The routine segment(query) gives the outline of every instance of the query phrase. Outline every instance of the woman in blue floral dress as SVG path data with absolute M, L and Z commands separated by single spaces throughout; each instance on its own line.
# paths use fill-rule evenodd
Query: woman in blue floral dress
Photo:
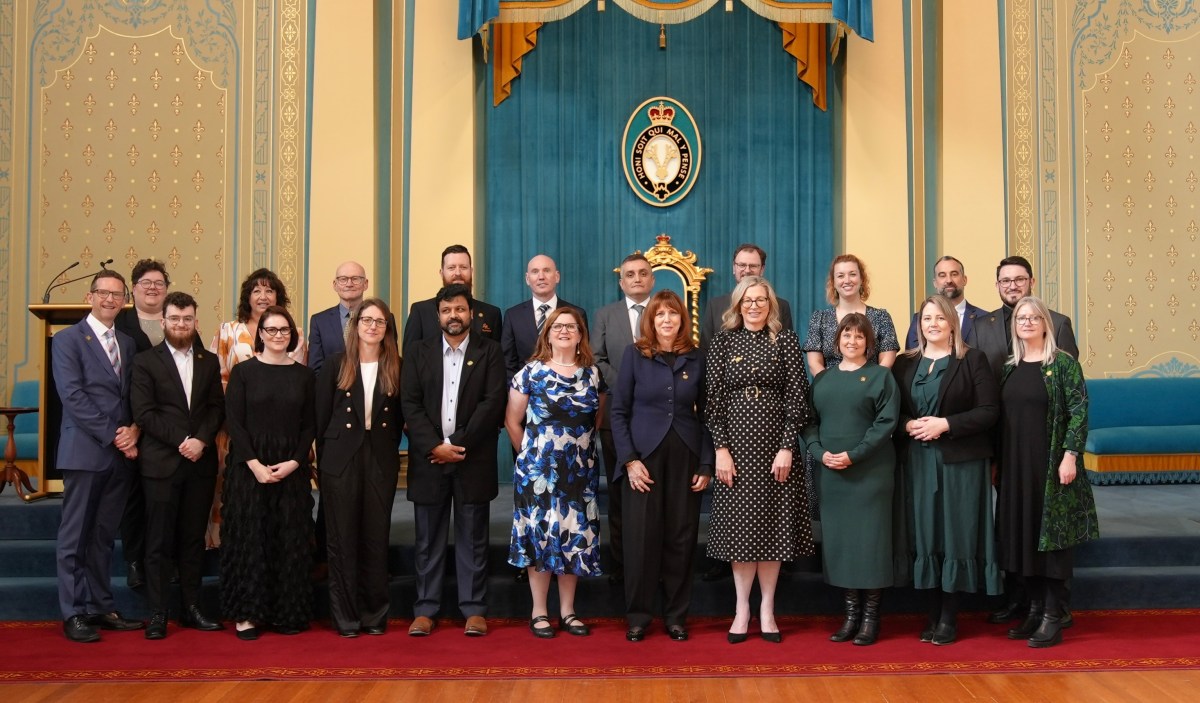
M 552 575 L 557 575 L 560 612 L 559 628 L 573 635 L 590 635 L 589 627 L 575 615 L 574 598 L 578 577 L 599 575 L 599 513 L 597 504 L 598 468 L 595 441 L 595 419 L 600 400 L 600 377 L 589 345 L 587 331 L 573 309 L 560 307 L 549 313 L 539 336 L 532 360 L 514 376 L 510 390 L 505 426 L 517 455 L 514 478 L 514 518 L 508 563 L 527 570 L 533 603 L 530 630 L 539 639 L 556 636 L 548 615 L 547 598 Z

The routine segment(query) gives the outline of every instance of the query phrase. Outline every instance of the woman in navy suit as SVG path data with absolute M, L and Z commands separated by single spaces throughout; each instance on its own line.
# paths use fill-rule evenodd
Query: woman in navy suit
M 366 299 L 349 319 L 350 341 L 345 352 L 335 354 L 322 369 L 317 381 L 316 400 L 318 460 L 325 513 L 329 570 L 330 613 L 335 628 L 342 637 L 356 637 L 360 631 L 376 636 L 385 632 L 389 603 L 387 559 L 391 515 L 400 465 L 398 449 L 403 421 L 398 397 L 401 365 L 395 334 L 388 330 L 392 314 L 382 299 Z
M 627 641 L 641 641 L 652 619 L 651 608 L 660 579 L 663 586 L 664 618 L 668 635 L 675 641 L 687 640 L 686 618 L 690 605 L 694 553 L 697 537 L 701 493 L 709 484 L 713 472 L 714 452 L 711 438 L 697 411 L 704 407 L 704 362 L 690 335 L 691 323 L 681 298 L 672 291 L 661 291 L 651 298 L 642 317 L 639 338 L 625 350 L 618 380 L 612 394 L 611 419 L 618 463 L 617 483 L 621 486 L 624 515 L 624 547 Z

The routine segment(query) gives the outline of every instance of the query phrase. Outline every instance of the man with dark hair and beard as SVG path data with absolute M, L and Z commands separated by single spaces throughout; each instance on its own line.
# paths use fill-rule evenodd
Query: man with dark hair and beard
M 937 260 L 932 281 L 934 292 L 946 298 L 958 314 L 961 332 L 964 342 L 971 346 L 975 346 L 975 320 L 986 315 L 987 311 L 971 304 L 965 298 L 965 288 L 968 281 L 963 263 L 952 256 L 946 255 Z M 905 349 L 911 349 L 917 346 L 919 311 L 913 317 L 907 335 Z
M 433 631 L 441 602 L 451 512 L 454 520 L 454 548 L 460 610 L 466 618 L 466 636 L 481 636 L 487 633 L 486 611 L 489 502 L 498 495 L 497 440 L 507 398 L 505 370 L 501 345 L 484 335 L 472 333 L 473 301 L 468 286 L 457 284 L 444 287 L 435 298 L 441 334 L 412 342 L 406 349 L 401 379 L 401 405 L 409 438 L 409 465 L 407 497 L 414 505 L 416 589 L 417 595 L 409 636 L 427 636 Z
M 167 633 L 167 605 L 172 557 L 177 561 L 182 602 L 179 621 L 182 626 L 211 631 L 224 629 L 220 622 L 206 617 L 199 607 L 204 549 L 204 535 L 216 479 L 217 461 L 215 437 L 224 419 L 224 402 L 217 356 L 195 347 L 197 302 L 188 294 L 177 290 L 166 296 L 163 321 L 164 341 L 134 357 L 131 400 L 134 417 L 142 429 L 140 451 L 147 520 L 146 578 L 152 616 L 145 633 L 146 639 L 164 639 Z

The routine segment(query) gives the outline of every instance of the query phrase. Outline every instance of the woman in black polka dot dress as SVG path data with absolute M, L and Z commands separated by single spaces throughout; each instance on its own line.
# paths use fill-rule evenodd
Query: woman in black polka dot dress
M 801 474 L 792 471 L 794 451 L 800 431 L 814 420 L 807 401 L 809 388 L 800 342 L 793 331 L 782 331 L 775 292 L 764 278 L 745 276 L 732 293 L 730 309 L 724 314 L 722 331 L 715 338 L 707 356 L 708 397 L 707 418 L 716 450 L 716 475 L 707 552 L 711 558 L 731 562 L 737 595 L 735 618 L 727 636 L 730 644 L 745 641 L 751 617 L 749 595 L 757 577 L 762 598 L 759 612 L 762 638 L 775 643 L 782 639 L 774 616 L 774 595 L 781 562 L 814 553 L 809 510 Z

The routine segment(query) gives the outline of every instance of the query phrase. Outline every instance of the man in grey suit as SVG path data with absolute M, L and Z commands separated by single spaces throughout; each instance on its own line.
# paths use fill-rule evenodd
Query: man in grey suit
M 746 276 L 763 276 L 767 254 L 761 247 L 751 243 L 743 243 L 735 249 L 732 266 L 735 286 Z M 721 318 L 730 306 L 730 294 L 722 294 L 709 300 L 702 315 L 701 326 L 701 348 L 707 349 L 712 340 L 721 329 Z M 792 317 L 788 301 L 779 296 L 780 310 L 780 320 L 785 330 L 793 329 Z
M 1002 260 L 997 268 L 996 286 L 1003 303 L 1001 307 L 975 320 L 975 336 L 973 345 L 985 353 L 998 380 L 1012 349 L 1011 322 L 1013 308 L 1018 301 L 1032 294 L 1036 282 L 1030 262 L 1022 256 L 1011 256 Z M 1051 309 L 1052 326 L 1057 347 L 1077 358 L 1079 353 L 1070 318 Z
M 642 313 L 654 287 L 654 274 L 649 262 L 641 252 L 627 256 L 621 263 L 619 284 L 624 298 L 600 309 L 595 316 L 595 325 L 591 337 L 597 366 L 605 383 L 610 389 L 597 421 L 602 445 L 602 459 L 608 484 L 609 546 L 613 566 L 608 579 L 614 584 L 623 581 L 621 492 L 615 476 L 616 466 L 615 446 L 608 416 L 608 408 L 611 404 L 611 388 L 617 380 L 624 351 L 638 335 Z
M 142 629 L 144 622 L 125 619 L 116 611 L 111 586 L 111 563 L 116 535 L 131 483 L 137 477 L 132 461 L 137 458 L 139 431 L 131 416 L 130 393 L 135 342 L 131 337 L 114 329 L 115 317 L 124 306 L 128 288 L 122 275 L 107 268 L 97 273 L 86 298 L 92 309 L 86 318 L 53 336 L 51 349 L 52 373 L 63 406 L 56 462 L 64 481 L 62 512 L 56 547 L 58 589 L 65 637 L 74 642 L 94 642 L 100 639 L 95 627 L 112 630 Z

